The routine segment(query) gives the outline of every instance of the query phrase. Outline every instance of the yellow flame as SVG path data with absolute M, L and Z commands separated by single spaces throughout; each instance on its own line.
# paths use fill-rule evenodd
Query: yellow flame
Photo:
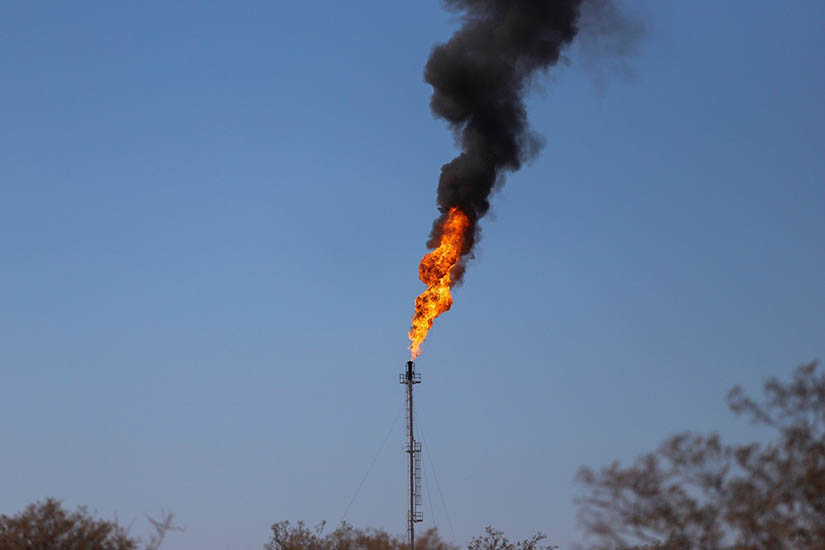
M 415 311 L 409 333 L 411 358 L 416 359 L 421 353 L 420 347 L 425 340 L 435 318 L 450 309 L 453 301 L 450 290 L 453 284 L 450 275 L 452 270 L 460 259 L 465 234 L 470 225 L 469 217 L 456 207 L 449 209 L 448 217 L 444 224 L 438 247 L 424 256 L 419 264 L 419 278 L 428 288 L 415 299 Z

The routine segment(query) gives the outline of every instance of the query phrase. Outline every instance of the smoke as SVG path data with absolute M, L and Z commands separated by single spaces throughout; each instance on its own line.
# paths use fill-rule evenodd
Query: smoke
M 491 191 L 504 183 L 504 172 L 517 170 L 541 149 L 544 140 L 529 128 L 524 98 L 533 77 L 558 63 L 565 49 L 576 37 L 584 20 L 590 44 L 597 44 L 599 35 L 608 37 L 613 44 L 639 30 L 608 0 L 443 0 L 447 9 L 462 13 L 462 26 L 446 43 L 434 46 L 425 68 L 425 81 L 434 87 L 430 106 L 434 115 L 447 121 L 463 152 L 442 167 L 438 185 L 437 200 L 441 215 L 435 220 L 427 246 L 432 249 L 438 245 L 449 208 L 458 207 L 468 216 L 471 226 L 464 239 L 461 260 L 452 271 L 453 282 L 460 282 L 468 260 L 479 237 L 479 220 L 489 211 Z

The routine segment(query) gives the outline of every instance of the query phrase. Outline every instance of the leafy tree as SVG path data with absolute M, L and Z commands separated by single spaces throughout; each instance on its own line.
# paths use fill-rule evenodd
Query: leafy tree
M 597 471 L 584 467 L 578 472 L 578 479 L 587 489 L 587 494 L 578 500 L 580 519 L 587 533 L 603 547 L 628 547 L 645 544 L 650 548 L 681 550 L 731 549 L 744 550 L 822 550 L 825 546 L 825 375 L 818 372 L 815 362 L 797 368 L 791 381 L 784 383 L 773 377 L 764 383 L 764 400 L 761 404 L 747 397 L 738 386 L 728 393 L 729 407 L 734 414 L 744 414 L 753 422 L 770 428 L 776 435 L 770 443 L 725 444 L 718 435 L 678 434 L 664 441 L 656 451 L 640 456 L 633 465 L 622 467 L 617 461 Z
M 129 537 L 124 529 L 115 522 L 95 519 L 82 507 L 74 512 L 67 512 L 58 500 L 50 499 L 30 505 L 22 512 L 12 517 L 4 515 L 0 516 L 0 550 L 137 550 L 137 540 Z
M 505 537 L 501 531 L 495 529 L 491 526 L 486 526 L 484 535 L 472 538 L 468 546 L 468 550 L 554 550 L 559 546 L 545 545 L 541 542 L 547 538 L 543 533 L 538 533 L 526 539 L 512 543 Z
M 325 526 L 324 521 L 311 529 L 299 520 L 294 526 L 288 521 L 283 521 L 272 525 L 270 540 L 265 546 L 265 550 L 409 550 L 406 540 L 378 529 L 361 529 L 344 522 L 335 530 L 325 535 L 323 533 Z M 419 535 L 416 540 L 416 550 L 458 550 L 456 547 L 442 540 L 434 527 Z
M 301 520 L 293 527 L 289 521 L 283 521 L 272 525 L 271 530 L 270 541 L 264 546 L 265 550 L 329 550 L 329 541 L 322 535 L 325 525 L 325 521 L 319 524 L 312 529 L 308 528 Z
M 29 505 L 25 510 L 12 517 L 0 514 L 0 550 L 137 550 L 142 541 L 138 538 L 129 537 L 127 531 L 116 522 L 95 519 L 84 506 L 73 512 L 69 512 L 63 508 L 61 502 L 50 497 L 46 501 Z M 146 543 L 145 550 L 158 550 L 168 532 L 184 530 L 173 524 L 174 514 L 163 514 L 162 521 L 146 516 L 155 531 Z
M 265 545 L 265 550 L 410 550 L 406 538 L 391 535 L 383 530 L 370 529 L 364 530 L 345 523 L 327 535 L 323 535 L 325 523 L 321 523 L 311 529 L 302 522 L 292 525 L 287 520 L 272 525 L 270 541 Z M 487 527 L 484 535 L 471 539 L 467 550 L 551 550 L 556 547 L 540 545 L 546 536 L 540 534 L 512 544 L 502 533 L 491 527 Z M 458 550 L 458 547 L 443 540 L 434 527 L 416 537 L 416 550 Z

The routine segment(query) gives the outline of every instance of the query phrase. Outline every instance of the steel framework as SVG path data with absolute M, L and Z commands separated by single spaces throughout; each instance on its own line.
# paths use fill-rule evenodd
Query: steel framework
M 409 459 L 409 486 L 408 491 L 409 503 L 407 520 L 407 528 L 410 550 L 414 550 L 415 535 L 414 537 L 414 524 L 423 521 L 421 486 L 421 443 L 415 440 L 414 429 L 413 386 L 421 382 L 421 374 L 414 372 L 414 361 L 407 361 L 405 372 L 401 373 L 399 379 L 400 383 L 406 385 L 406 420 L 407 428 L 406 449 Z

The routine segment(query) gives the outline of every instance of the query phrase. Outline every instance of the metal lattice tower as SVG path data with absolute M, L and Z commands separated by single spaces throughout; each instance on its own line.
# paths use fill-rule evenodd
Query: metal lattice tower
M 407 528 L 410 550 L 414 550 L 414 523 L 423 522 L 421 486 L 421 444 L 415 440 L 414 429 L 413 386 L 421 382 L 421 374 L 414 372 L 414 362 L 409 360 L 406 364 L 406 371 L 400 374 L 400 383 L 406 385 L 406 416 L 407 432 L 406 451 L 409 457 L 409 502 Z

